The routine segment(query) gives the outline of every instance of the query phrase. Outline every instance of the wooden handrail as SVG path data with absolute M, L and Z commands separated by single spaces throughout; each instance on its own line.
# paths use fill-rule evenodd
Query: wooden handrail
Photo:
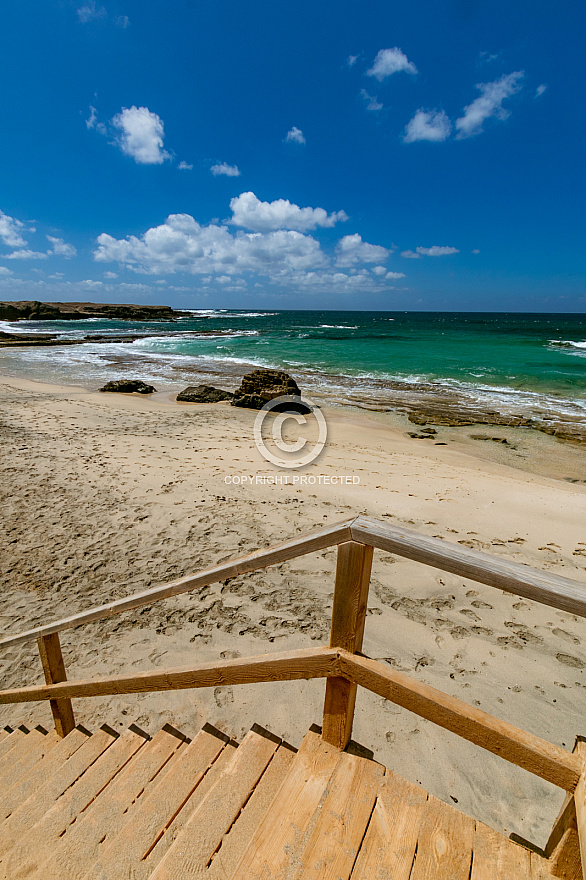
M 138 673 L 109 676 L 90 680 L 68 681 L 50 685 L 41 685 L 0 691 L 0 704 L 66 699 L 81 697 L 104 696 L 218 686 L 318 678 L 335 675 L 338 661 L 338 652 L 328 647 L 321 647 L 205 663 L 192 666 Z
M 562 748 L 518 728 L 460 700 L 367 657 L 339 650 L 339 672 L 358 685 L 391 701 L 530 772 L 567 791 L 575 791 L 582 771 L 582 763 L 579 757 Z
M 586 618 L 586 584 L 474 550 L 439 539 L 426 536 L 412 530 L 400 528 L 358 515 L 351 525 L 352 540 L 371 545 L 377 548 L 505 591 Z
M 586 782 L 581 780 L 582 762 L 577 756 L 370 659 L 359 654 L 364 628 L 373 548 L 378 548 L 586 618 L 586 585 L 381 522 L 359 516 L 183 578 L 0 640 L 0 649 L 37 639 L 47 684 L 0 691 L 0 704 L 50 700 L 57 732 L 64 736 L 74 725 L 71 698 L 327 677 L 323 733 L 324 740 L 344 749 L 351 735 L 356 687 L 361 686 L 412 711 L 572 793 L 578 785 L 586 838 Z M 339 545 L 330 647 L 280 653 L 92 680 L 67 681 L 58 635 L 61 630 L 109 617 L 169 597 L 333 546 Z
M 349 541 L 364 544 L 465 577 L 582 617 L 586 617 L 586 584 L 477 551 L 361 516 L 358 516 L 222 564 L 157 587 L 152 588 L 32 629 L 0 639 L 0 648 L 10 647 L 86 623 L 97 621 L 217 582 Z
M 106 618 L 151 604 L 156 601 L 174 596 L 246 573 L 273 565 L 350 540 L 350 520 L 322 528 L 282 543 L 227 562 L 194 575 L 189 575 L 175 581 L 86 610 L 73 615 L 0 640 L 0 648 L 10 647 L 37 639 L 42 636 Z
M 195 666 L 105 677 L 91 680 L 68 681 L 50 685 L 32 686 L 0 692 L 0 704 L 114 695 L 183 689 L 320 678 L 336 681 L 342 678 L 393 702 L 569 792 L 574 792 L 580 780 L 583 767 L 580 757 L 410 677 L 363 655 L 354 654 L 342 648 L 325 647 L 278 653 L 199 664 Z

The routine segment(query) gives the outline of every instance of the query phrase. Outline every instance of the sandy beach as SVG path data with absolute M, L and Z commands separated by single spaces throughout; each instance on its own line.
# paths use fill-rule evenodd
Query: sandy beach
M 406 435 L 414 427 L 402 416 L 339 407 L 325 410 L 329 431 L 328 449 L 304 474 L 359 477 L 348 485 L 263 485 L 235 482 L 234 475 L 274 475 L 277 471 L 260 457 L 252 438 L 255 413 L 221 404 L 180 406 L 168 392 L 142 398 L 0 377 L 1 506 L 0 630 L 14 633 L 165 581 L 360 513 L 576 579 L 586 585 L 586 449 L 523 428 L 477 427 L 439 429 L 433 440 L 413 440 Z M 586 734 L 586 630 L 581 619 L 376 551 L 364 647 L 365 653 L 571 750 L 577 733 Z M 152 607 L 62 633 L 62 646 L 70 678 L 146 670 L 327 643 L 336 555 L 332 549 L 156 604 Z M 562 792 L 364 691 L 358 697 L 353 738 L 373 750 L 378 760 L 450 803 L 506 833 L 516 832 L 542 845 L 562 800 Z M 73 701 L 77 720 L 92 729 L 104 722 L 154 731 L 168 721 L 192 736 L 206 720 L 239 739 L 255 720 L 297 746 L 311 723 L 321 721 L 324 682 L 316 681 Z M 32 684 L 43 676 L 35 644 L 1 653 L 2 687 Z M 1 724 L 52 724 L 48 705 L 26 704 L 1 708 Z

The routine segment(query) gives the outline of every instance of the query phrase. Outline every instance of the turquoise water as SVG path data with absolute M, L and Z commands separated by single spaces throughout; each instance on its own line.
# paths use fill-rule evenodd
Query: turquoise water
M 305 387 L 335 396 L 375 394 L 383 399 L 386 387 L 423 384 L 436 389 L 471 396 L 486 403 L 518 409 L 528 405 L 586 414 L 586 315 L 565 315 L 391 312 L 296 311 L 256 312 L 211 310 L 196 312 L 173 323 L 156 323 L 89 320 L 76 322 L 22 322 L 2 325 L 1 329 L 35 332 L 56 332 L 71 337 L 92 333 L 119 333 L 155 332 L 156 337 L 127 344 L 102 345 L 98 343 L 64 348 L 0 350 L 0 372 L 18 372 L 32 378 L 91 385 L 124 372 L 171 386 L 210 374 L 229 386 L 250 365 L 280 367 L 305 380 Z

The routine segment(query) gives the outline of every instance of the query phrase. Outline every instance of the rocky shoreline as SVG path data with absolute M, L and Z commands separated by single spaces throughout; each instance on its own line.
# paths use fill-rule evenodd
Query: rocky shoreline
M 456 389 L 435 383 L 380 380 L 370 379 L 368 388 L 352 387 L 348 376 L 322 375 L 312 369 L 296 373 L 310 397 L 314 392 L 321 398 L 335 404 L 378 412 L 396 412 L 406 415 L 411 423 L 420 427 L 457 427 L 477 425 L 530 428 L 571 443 L 586 444 L 586 422 L 578 406 L 574 416 L 571 405 L 565 413 L 561 402 L 558 411 L 555 399 L 536 406 L 517 401 L 513 406 L 479 400 Z M 7 321 L 42 320 L 79 320 L 91 318 L 172 322 L 191 313 L 177 311 L 168 306 L 142 306 L 121 304 L 22 302 L 0 302 L 0 318 Z M 69 338 L 59 334 L 0 332 L 0 348 L 64 346 L 79 345 L 86 343 L 109 344 L 129 343 L 154 336 L 166 335 L 194 337 L 193 331 L 165 330 L 146 333 L 111 334 L 98 333 Z M 195 362 L 190 368 L 182 361 L 176 375 L 169 375 L 170 383 L 190 381 L 193 388 L 199 384 L 215 385 L 217 379 L 224 392 L 233 391 L 247 369 L 255 369 L 255 365 L 238 364 L 229 374 L 226 363 L 211 368 Z M 241 405 L 258 408 L 267 401 L 257 394 L 259 389 L 252 386 L 239 389 L 235 396 L 242 399 Z M 119 367 L 134 377 L 138 365 L 133 358 L 117 354 L 108 359 L 112 368 Z M 195 336 L 231 334 L 228 330 L 197 330 Z M 142 354 L 140 366 L 141 371 L 152 363 Z M 280 393 L 298 393 L 282 386 Z M 327 377 L 326 386 L 333 383 L 328 392 L 323 389 Z
M 147 321 L 174 321 L 181 317 L 189 316 L 189 313 L 175 310 L 168 306 L 155 306 L 128 304 L 99 304 L 88 302 L 72 302 L 2 301 L 0 305 L 0 320 L 9 321 L 33 320 L 37 321 L 74 320 L 80 320 L 92 318 L 122 320 Z

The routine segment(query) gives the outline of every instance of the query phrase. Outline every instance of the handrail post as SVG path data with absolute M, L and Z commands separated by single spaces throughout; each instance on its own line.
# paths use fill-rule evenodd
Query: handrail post
M 578 839 L 580 854 L 582 877 L 586 879 L 586 759 L 586 743 L 580 741 L 576 743 L 576 750 L 578 754 L 583 761 L 583 772 L 574 793 L 574 798 Z
M 363 638 L 373 553 L 373 546 L 350 541 L 338 545 L 338 553 L 331 627 L 330 646 L 343 649 L 353 653 L 361 649 Z M 341 749 L 346 748 L 351 736 L 357 685 L 341 677 L 327 678 L 322 732 L 322 736 L 325 741 Z
M 47 684 L 55 684 L 66 681 L 67 679 L 58 633 L 52 633 L 45 636 L 41 636 L 37 641 L 45 678 Z M 64 737 L 75 728 L 75 722 L 71 699 L 64 698 L 49 701 L 55 725 L 55 730 L 60 737 Z

